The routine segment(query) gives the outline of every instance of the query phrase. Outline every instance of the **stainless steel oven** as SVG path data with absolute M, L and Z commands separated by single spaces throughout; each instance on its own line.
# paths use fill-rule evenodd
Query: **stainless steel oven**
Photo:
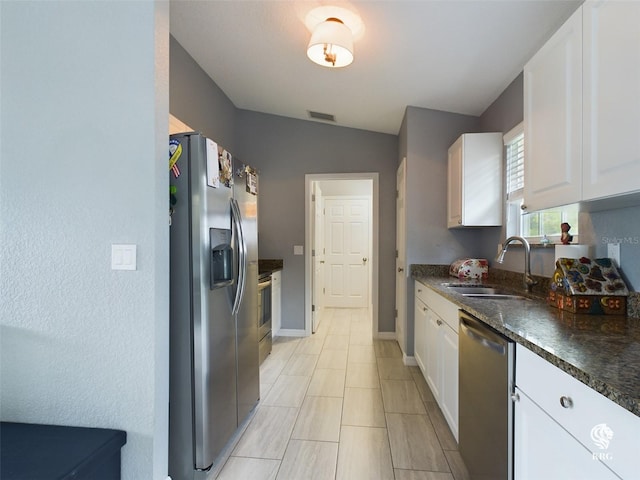
M 259 350 L 259 358 L 260 364 L 268 356 L 272 348 L 272 320 L 271 311 L 272 285 L 271 273 L 260 275 L 258 286 L 258 328 Z

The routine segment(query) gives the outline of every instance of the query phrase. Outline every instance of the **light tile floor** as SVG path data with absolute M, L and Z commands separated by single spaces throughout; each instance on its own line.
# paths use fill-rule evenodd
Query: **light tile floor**
M 250 423 L 218 475 L 216 480 L 377 480 L 468 480 L 468 474 L 457 449 L 457 445 L 418 367 L 405 367 L 397 341 L 372 340 L 370 315 L 365 311 L 350 309 L 327 309 L 317 333 L 307 338 L 278 337 L 274 340 L 273 351 L 261 366 L 261 400 Z

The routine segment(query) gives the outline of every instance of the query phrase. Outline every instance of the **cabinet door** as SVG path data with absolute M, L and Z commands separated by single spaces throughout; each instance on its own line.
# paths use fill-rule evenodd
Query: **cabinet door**
M 588 480 L 613 480 L 619 478 L 599 461 L 593 459 L 592 454 L 522 392 L 517 387 L 515 390 L 519 398 L 514 407 L 514 446 L 515 480 L 538 480 L 542 479 L 553 480 L 575 479 Z
M 424 303 L 420 299 L 416 298 L 415 301 L 415 313 L 414 317 L 415 321 L 414 334 L 414 355 L 419 367 L 424 375 L 426 375 L 427 336 L 428 309 Z
M 440 389 L 441 381 L 441 377 L 440 370 L 441 366 L 439 350 L 439 334 L 440 326 L 444 322 L 432 311 L 427 309 L 426 338 L 426 371 L 425 378 L 436 400 L 440 403 L 441 393 Z
M 581 200 L 582 124 L 582 10 L 580 7 L 524 67 L 525 175 L 524 205 L 528 212 L 576 202 Z
M 458 440 L 458 334 L 446 325 L 440 326 L 440 344 L 442 348 L 442 378 L 441 401 L 441 408 L 444 416 L 456 440 Z
M 272 274 L 272 300 L 271 304 L 272 312 L 272 330 L 275 335 L 277 335 L 281 328 L 281 271 L 277 271 Z
M 622 478 L 634 478 L 640 469 L 640 448 L 637 441 L 640 430 L 640 418 L 623 408 L 521 345 L 516 346 L 516 385 L 548 415 L 610 469 L 615 472 Z
M 463 205 L 462 174 L 463 137 L 462 136 L 448 149 L 448 172 L 447 183 L 448 187 L 447 192 L 448 197 L 447 208 L 447 224 L 448 228 L 461 226 L 463 222 L 462 213 Z
M 583 198 L 587 200 L 640 190 L 640 2 L 621 2 L 589 1 L 584 4 L 584 147 L 583 170 Z

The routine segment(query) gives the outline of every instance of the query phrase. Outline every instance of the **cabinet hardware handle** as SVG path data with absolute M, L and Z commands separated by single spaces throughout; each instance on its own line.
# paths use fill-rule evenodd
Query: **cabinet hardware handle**
M 560 399 L 560 403 L 563 408 L 572 408 L 573 406 L 573 402 L 571 398 L 567 396 L 561 396 Z
M 428 309 L 426 307 L 422 307 L 423 312 L 426 312 Z
M 520 401 L 520 397 L 518 393 L 513 393 L 511 396 L 512 401 L 514 402 L 518 402 Z
M 436 322 L 438 326 L 441 326 L 442 325 L 442 321 L 438 319 Z
M 523 205 L 520 206 L 521 210 L 523 210 L 523 211 L 527 209 L 527 206 L 523 204 Z
M 396 270 L 399 272 L 403 272 L 404 270 L 404 269 L 400 267 Z
M 421 293 L 423 291 L 420 289 L 418 289 L 418 293 Z

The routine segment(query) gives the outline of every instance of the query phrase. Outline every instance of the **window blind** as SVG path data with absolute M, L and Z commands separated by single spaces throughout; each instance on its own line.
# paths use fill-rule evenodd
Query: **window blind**
M 517 193 L 521 194 L 524 184 L 524 132 L 512 138 L 506 146 L 506 191 L 508 199 Z

